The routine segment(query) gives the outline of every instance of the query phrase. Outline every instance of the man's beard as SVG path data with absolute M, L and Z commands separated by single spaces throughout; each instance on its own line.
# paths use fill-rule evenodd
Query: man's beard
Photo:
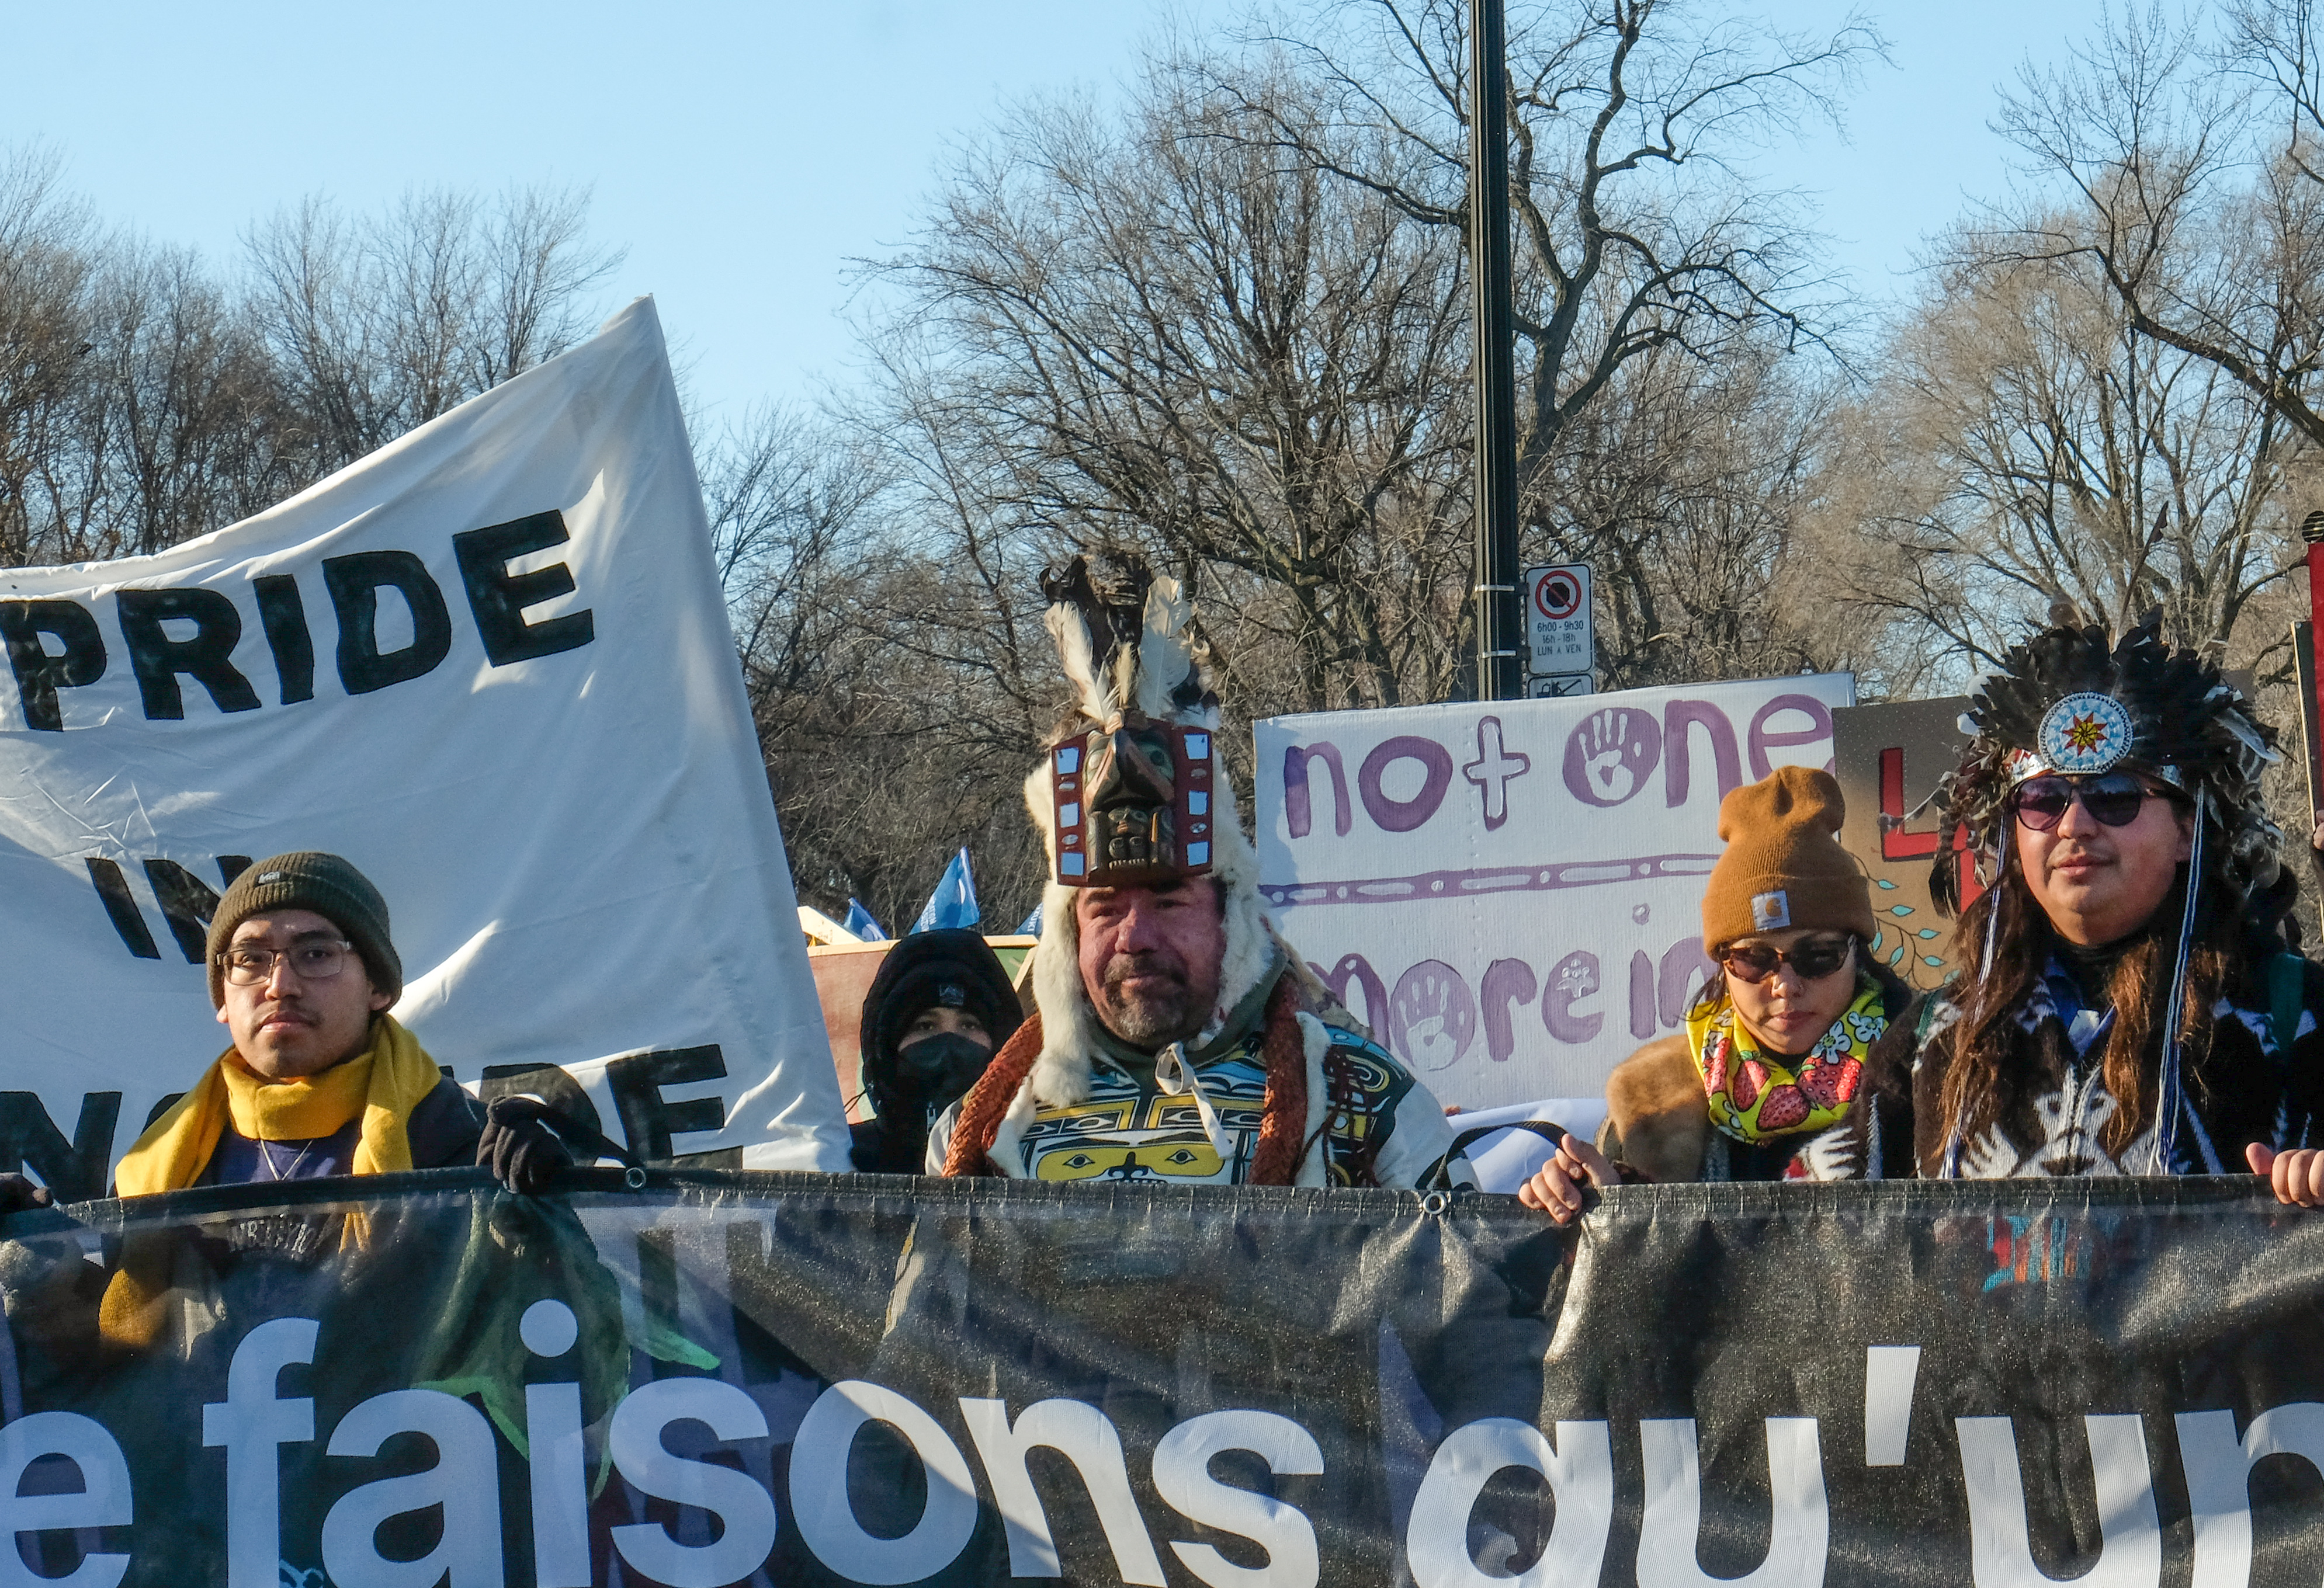
M 1122 955 L 1108 962 L 1097 1011 L 1107 1028 L 1123 1041 L 1139 1048 L 1157 1050 L 1173 1042 L 1187 1041 L 1199 1033 L 1210 1014 L 1209 997 L 1189 985 L 1183 968 L 1157 963 L 1150 958 Z M 1167 985 L 1160 989 L 1148 987 L 1133 992 L 1123 986 L 1132 975 L 1167 978 Z

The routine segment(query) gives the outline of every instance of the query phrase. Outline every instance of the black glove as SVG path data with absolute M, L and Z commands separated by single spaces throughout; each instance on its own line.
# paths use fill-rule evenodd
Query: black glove
M 54 1198 L 48 1188 L 37 1184 L 21 1173 L 0 1174 L 0 1216 L 54 1206 Z
M 559 1117 L 538 1099 L 512 1094 L 493 1099 L 487 1111 L 487 1120 L 480 1137 L 475 1162 L 489 1167 L 496 1179 L 510 1191 L 530 1196 L 540 1194 L 559 1170 L 574 1164 L 575 1155 L 546 1121 Z

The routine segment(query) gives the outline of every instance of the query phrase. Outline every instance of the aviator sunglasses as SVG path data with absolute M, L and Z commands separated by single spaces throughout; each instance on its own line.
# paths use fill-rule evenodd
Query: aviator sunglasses
M 1779 966 L 1788 963 L 1803 981 L 1820 980 L 1833 974 L 1848 962 L 1851 943 L 1844 940 L 1810 940 L 1785 951 L 1764 943 L 1740 943 L 1729 946 L 1720 956 L 1720 963 L 1729 975 L 1747 984 L 1757 984 L 1775 973 Z
M 2018 821 L 2031 831 L 2046 833 L 2060 825 L 2070 804 L 2078 802 L 2098 822 L 2113 829 L 2126 826 L 2135 821 L 2146 799 L 2169 797 L 2130 774 L 2116 773 L 2084 781 L 2054 775 L 2040 775 L 2019 785 L 2010 798 Z

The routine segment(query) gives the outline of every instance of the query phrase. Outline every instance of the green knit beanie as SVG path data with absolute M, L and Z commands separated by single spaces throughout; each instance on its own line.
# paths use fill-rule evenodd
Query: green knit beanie
M 236 877 L 220 900 L 209 926 L 207 943 L 209 988 L 214 1005 L 223 1007 L 223 953 L 238 926 L 252 916 L 280 910 L 304 909 L 320 914 L 340 929 L 362 958 L 374 987 L 396 1000 L 402 991 L 402 967 L 390 938 L 388 905 L 375 886 L 350 862 L 335 855 L 312 851 L 286 853 L 255 862 Z

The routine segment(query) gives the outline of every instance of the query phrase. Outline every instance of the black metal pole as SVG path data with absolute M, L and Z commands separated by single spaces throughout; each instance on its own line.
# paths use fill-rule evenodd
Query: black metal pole
M 1508 190 L 1504 8 L 1501 0 L 1471 0 L 1471 259 L 1474 292 L 1474 380 L 1477 411 L 1475 454 L 1477 699 L 1518 699 L 1523 693 L 1513 351 L 1513 273 Z

